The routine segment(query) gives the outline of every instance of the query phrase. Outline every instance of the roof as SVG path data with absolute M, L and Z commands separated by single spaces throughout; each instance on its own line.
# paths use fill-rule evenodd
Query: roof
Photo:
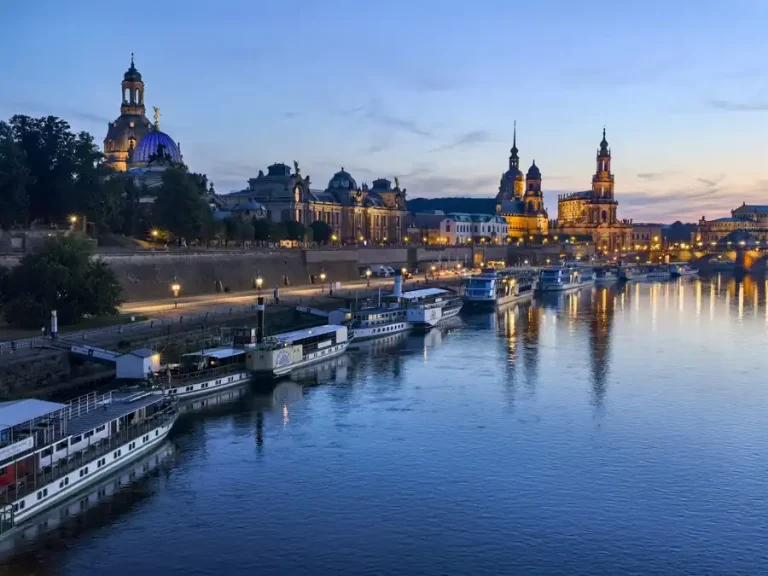
M 35 399 L 24 399 L 0 403 L 0 430 L 3 430 L 42 417 L 66 407 L 66 405 L 58 403 Z
M 77 435 L 133 412 L 143 407 L 162 402 L 165 398 L 161 395 L 147 393 L 141 396 L 131 392 L 124 393 L 112 392 L 112 402 L 99 407 L 69 421 L 67 428 L 67 432 L 72 435 Z
M 142 358 L 148 358 L 154 356 L 155 352 L 150 349 L 146 348 L 138 349 L 122 355 L 123 356 L 127 355 L 131 355 L 136 356 Z
M 732 211 L 734 212 L 738 211 L 745 212 L 749 212 L 768 213 L 768 205 L 748 205 L 744 204 Z
M 524 214 L 525 210 L 523 201 L 519 200 L 509 200 L 501 202 L 501 214 Z
M 203 349 L 182 355 L 182 357 L 187 357 L 198 356 L 218 359 L 222 359 L 244 354 L 245 354 L 245 350 L 228 347 L 217 347 L 219 348 Z
M 342 326 L 334 325 L 325 325 L 308 329 L 300 330 L 274 335 L 273 337 L 283 342 L 289 342 L 310 336 L 316 336 L 326 334 L 330 334 L 336 332 L 339 328 L 343 328 Z
M 426 289 L 415 290 L 402 293 L 402 298 L 409 300 L 413 300 L 435 296 L 443 295 L 448 294 L 447 290 L 436 288 L 424 288 Z

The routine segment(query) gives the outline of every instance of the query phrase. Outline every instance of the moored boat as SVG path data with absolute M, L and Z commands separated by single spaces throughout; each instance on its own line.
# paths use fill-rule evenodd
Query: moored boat
M 340 325 L 327 325 L 264 337 L 259 337 L 259 341 L 254 346 L 246 351 L 246 366 L 248 370 L 256 373 L 280 376 L 288 374 L 295 369 L 343 354 L 349 345 L 347 327 Z
M 404 292 L 400 298 L 406 311 L 406 320 L 415 328 L 430 328 L 436 326 L 457 315 L 463 306 L 462 298 L 453 291 L 440 288 L 426 288 L 422 289 Z
M 593 285 L 595 281 L 594 271 L 586 267 L 560 266 L 545 268 L 541 270 L 537 288 L 542 292 L 560 292 L 579 288 L 583 286 Z
M 620 279 L 620 271 L 616 267 L 604 266 L 595 268 L 595 283 L 603 283 L 618 282 Z
M 511 269 L 497 270 L 489 268 L 484 270 L 479 274 L 472 276 L 465 281 L 463 299 L 464 303 L 469 307 L 477 307 L 486 308 L 504 305 L 532 297 L 536 284 L 535 273 L 531 270 L 524 271 Z
M 698 274 L 699 270 L 698 268 L 687 263 L 674 263 L 669 265 L 669 271 L 672 277 L 690 276 Z
M 160 445 L 167 436 L 178 416 L 176 400 L 145 390 L 123 392 L 93 393 L 64 404 L 31 399 L 0 403 L 0 517 L 0 534 L 6 533 L 20 523 L 60 502 L 101 478 L 121 468 L 130 461 Z

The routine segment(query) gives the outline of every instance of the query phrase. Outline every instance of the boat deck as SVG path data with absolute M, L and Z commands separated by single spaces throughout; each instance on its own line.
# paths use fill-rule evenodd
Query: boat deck
M 141 392 L 112 393 L 112 402 L 96 407 L 89 411 L 68 421 L 67 432 L 72 435 L 78 435 L 150 405 L 162 402 L 163 398 L 152 394 L 148 391 Z

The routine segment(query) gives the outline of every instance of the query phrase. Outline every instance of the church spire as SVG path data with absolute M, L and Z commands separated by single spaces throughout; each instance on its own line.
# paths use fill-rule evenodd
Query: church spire
M 610 157 L 610 151 L 606 137 L 606 129 L 604 125 L 602 137 L 603 135 L 602 140 L 600 144 L 600 148 L 597 156 L 604 157 Z
M 510 170 L 519 170 L 519 162 L 518 149 L 516 145 L 516 119 L 513 125 L 513 146 L 510 151 L 509 166 Z

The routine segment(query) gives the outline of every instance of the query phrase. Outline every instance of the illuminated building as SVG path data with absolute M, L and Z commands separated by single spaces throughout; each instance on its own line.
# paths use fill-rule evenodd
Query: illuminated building
M 298 162 L 294 162 L 294 170 L 280 162 L 268 167 L 266 175 L 260 170 L 257 177 L 249 179 L 247 189 L 227 195 L 232 199 L 246 197 L 263 205 L 267 212 L 267 217 L 274 222 L 297 222 L 308 225 L 316 221 L 322 221 L 329 225 L 339 241 L 344 243 L 385 242 L 398 243 L 405 235 L 406 214 L 405 210 L 406 188 L 400 189 L 397 177 L 393 186 L 390 180 L 383 178 L 375 180 L 370 188 L 365 184 L 358 186 L 354 178 L 343 168 L 332 177 L 325 190 L 310 189 L 310 177 L 301 175 Z
M 631 246 L 632 225 L 630 221 L 617 219 L 618 202 L 614 199 L 614 176 L 611 172 L 611 152 L 608 145 L 604 128 L 603 136 L 596 158 L 596 171 L 592 178 L 592 190 L 560 195 L 558 199 L 558 211 L 557 228 L 559 233 L 566 236 L 588 237 L 599 249 L 611 251 Z
M 706 220 L 703 216 L 699 221 L 694 240 L 707 245 L 719 241 L 732 233 L 737 231 L 750 233 L 754 238 L 764 242 L 768 240 L 768 206 L 764 205 L 743 205 L 731 211 L 731 217 L 720 218 L 713 220 Z
M 151 186 L 159 183 L 162 171 L 168 167 L 182 164 L 182 158 L 179 147 L 170 136 L 159 130 L 159 109 L 155 108 L 154 124 L 147 119 L 144 97 L 144 83 L 141 75 L 135 66 L 132 54 L 130 68 L 125 72 L 122 84 L 122 100 L 119 117 L 108 125 L 108 130 L 104 142 L 105 164 L 120 172 L 130 171 L 139 183 Z
M 516 145 L 516 126 L 513 135 L 513 146 L 510 151 L 509 169 L 502 175 L 496 200 L 496 212 L 506 220 L 508 228 L 508 236 L 519 239 L 524 239 L 532 235 L 546 235 L 548 230 L 548 216 L 543 204 L 543 195 L 541 187 L 542 177 L 539 169 L 534 160 L 525 177 L 519 167 L 518 149 Z

